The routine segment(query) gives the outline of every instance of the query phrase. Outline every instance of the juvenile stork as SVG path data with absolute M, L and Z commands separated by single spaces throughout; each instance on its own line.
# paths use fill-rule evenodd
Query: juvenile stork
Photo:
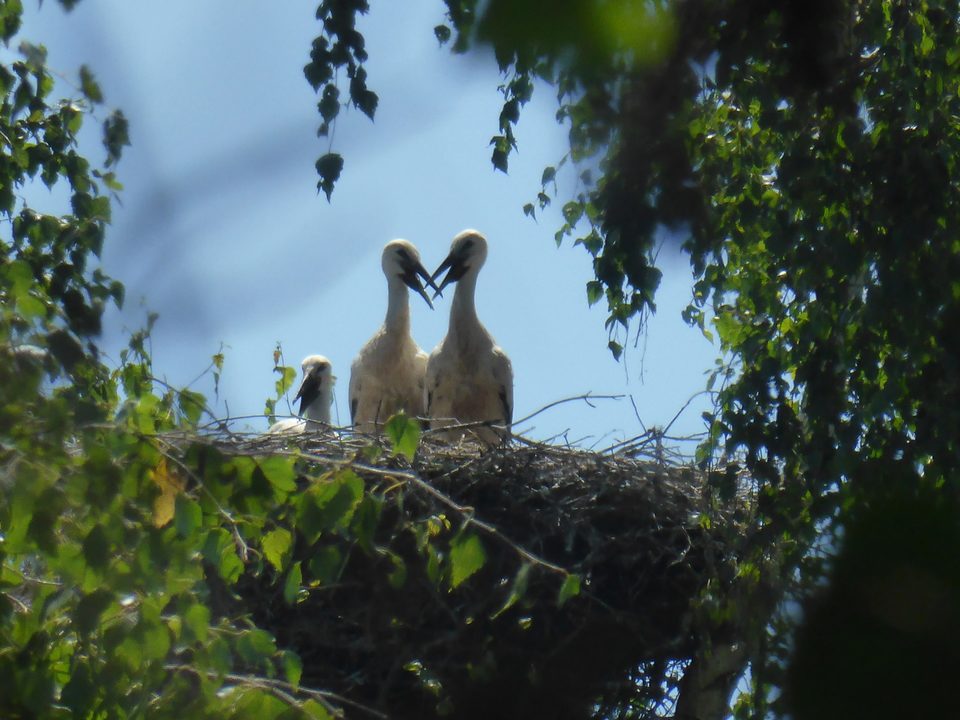
M 487 242 L 484 236 L 475 230 L 464 230 L 454 238 L 448 256 L 432 275 L 435 280 L 444 270 L 448 271 L 436 292 L 438 293 L 451 283 L 457 283 L 450 313 L 448 333 L 429 356 L 426 375 L 427 411 L 432 428 L 475 422 L 487 422 L 499 427 L 482 426 L 470 429 L 469 433 L 486 443 L 496 444 L 508 436 L 513 412 L 513 374 L 510 360 L 479 320 L 475 307 L 475 291 L 478 274 L 487 257 Z M 464 436 L 463 431 L 454 435 Z
M 351 422 L 360 432 L 372 432 L 392 415 L 403 410 L 410 416 L 425 417 L 424 379 L 427 356 L 411 337 L 408 288 L 415 290 L 432 309 L 433 305 L 424 288 L 421 278 L 433 289 L 438 289 L 422 265 L 416 247 L 406 240 L 398 239 L 386 243 L 382 255 L 382 269 L 387 279 L 388 297 L 386 317 L 382 326 L 361 349 L 352 364 L 349 391 Z
M 335 379 L 332 374 L 332 365 L 326 357 L 321 355 L 310 355 L 303 360 L 301 366 L 303 378 L 294 400 L 300 402 L 299 412 L 300 418 L 287 418 L 277 421 L 268 429 L 268 433 L 298 433 L 319 431 L 330 424 L 330 407 L 332 400 L 332 386 Z

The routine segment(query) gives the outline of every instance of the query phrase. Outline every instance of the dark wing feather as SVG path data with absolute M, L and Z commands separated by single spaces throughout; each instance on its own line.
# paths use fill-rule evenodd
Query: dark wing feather
M 507 393 L 505 387 L 501 386 L 499 395 L 503 408 L 507 426 L 512 425 L 512 407 L 508 400 Z

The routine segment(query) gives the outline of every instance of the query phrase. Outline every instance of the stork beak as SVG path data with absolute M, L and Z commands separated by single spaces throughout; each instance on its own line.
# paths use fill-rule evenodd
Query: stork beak
M 434 272 L 431 276 L 431 281 L 435 281 L 440 274 L 449 269 L 435 293 L 434 298 L 441 294 L 442 290 L 452 283 L 457 281 L 465 274 L 467 267 L 464 256 L 452 251 Z
M 320 396 L 322 381 L 317 372 L 315 370 L 306 374 L 301 383 L 294 399 L 294 403 L 300 400 L 299 414 L 301 415 L 305 412 L 306 408 L 310 405 Z
M 420 262 L 409 262 L 404 265 L 401 278 L 407 286 L 418 293 L 427 303 L 430 308 L 433 309 L 433 303 L 428 295 L 420 278 L 424 279 L 429 287 L 433 288 L 439 295 L 439 290 L 429 274 Z

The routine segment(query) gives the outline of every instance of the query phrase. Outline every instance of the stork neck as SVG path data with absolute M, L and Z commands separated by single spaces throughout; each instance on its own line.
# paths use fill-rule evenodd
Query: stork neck
M 330 424 L 330 409 L 331 397 L 329 391 L 324 391 L 316 400 L 307 407 L 304 413 L 304 417 L 308 420 Z
M 388 284 L 388 300 L 387 311 L 384 326 L 389 331 L 400 333 L 409 333 L 410 325 L 409 297 L 407 287 L 398 279 L 391 278 Z
M 475 293 L 477 278 L 477 273 L 469 272 L 457 282 L 450 315 L 448 334 L 456 336 L 461 331 L 469 331 L 480 324 L 476 311 L 475 302 Z

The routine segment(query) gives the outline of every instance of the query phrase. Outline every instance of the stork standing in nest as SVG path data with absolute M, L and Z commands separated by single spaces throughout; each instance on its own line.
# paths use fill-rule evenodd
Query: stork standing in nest
M 405 240 L 397 239 L 386 244 L 382 254 L 382 269 L 387 279 L 388 297 L 386 318 L 382 326 L 362 348 L 352 364 L 349 391 L 351 420 L 355 428 L 362 432 L 373 432 L 392 415 L 402 410 L 412 416 L 425 417 L 424 389 L 427 355 L 411 337 L 408 288 L 416 291 L 432 309 L 433 305 L 422 284 L 421 277 L 434 291 L 438 289 L 421 263 L 419 253 L 413 244 Z
M 274 423 L 267 432 L 273 434 L 281 433 L 286 434 L 318 431 L 331 424 L 330 407 L 332 400 L 332 386 L 335 379 L 332 373 L 332 365 L 326 357 L 321 355 L 310 355 L 303 360 L 301 365 L 303 377 L 294 400 L 300 402 L 299 414 L 301 418 L 285 418 Z
M 508 436 L 513 412 L 513 374 L 510 360 L 479 320 L 475 306 L 475 292 L 478 274 L 487 257 L 487 242 L 484 236 L 475 230 L 464 230 L 454 238 L 448 256 L 430 278 L 435 280 L 444 270 L 448 271 L 438 289 L 438 294 L 450 283 L 457 282 L 450 315 L 448 333 L 432 352 L 427 363 L 426 380 L 427 395 L 426 406 L 432 428 L 478 422 L 489 423 L 464 431 L 449 431 L 454 436 L 471 435 L 489 444 L 496 444 Z

